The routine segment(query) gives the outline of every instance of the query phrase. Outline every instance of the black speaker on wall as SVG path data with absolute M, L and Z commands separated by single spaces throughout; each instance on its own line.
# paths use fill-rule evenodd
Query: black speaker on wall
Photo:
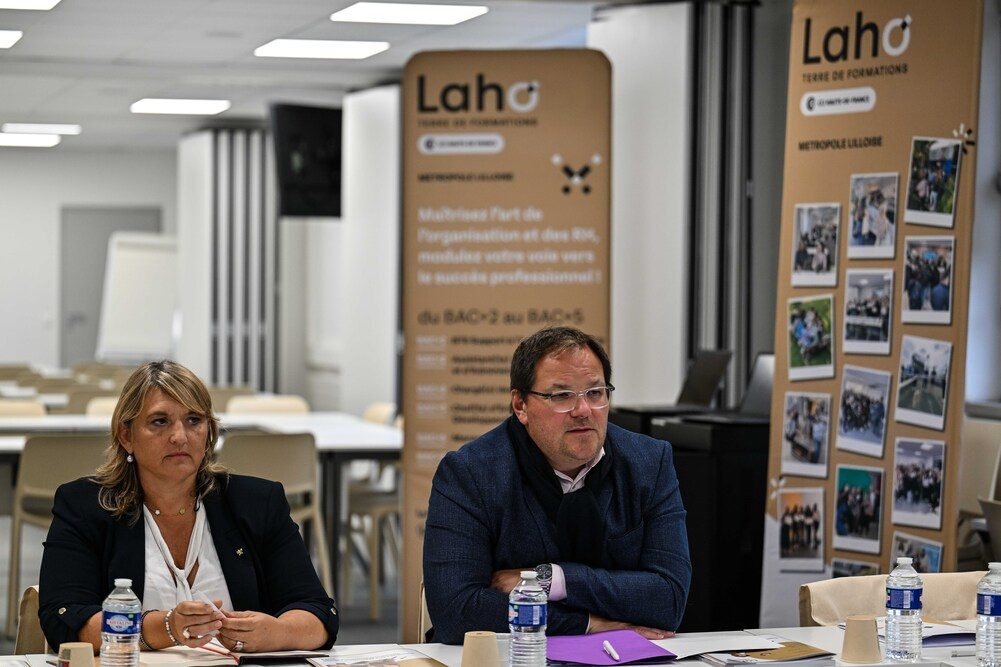
M 282 104 L 275 104 L 270 107 L 270 119 L 275 148 L 275 161 L 277 173 L 279 216 L 321 217 L 341 217 L 341 205 L 342 113 L 340 109 Z

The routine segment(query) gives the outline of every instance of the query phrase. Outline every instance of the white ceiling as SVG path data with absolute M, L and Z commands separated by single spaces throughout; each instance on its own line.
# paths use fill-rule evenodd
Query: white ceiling
M 266 118 L 268 103 L 280 101 L 337 106 L 345 92 L 397 79 L 406 61 L 416 52 L 435 49 L 582 46 L 594 2 L 538 2 L 526 0 L 476 0 L 490 7 L 489 13 L 456 26 L 418 26 L 333 23 L 328 15 L 352 4 L 355 0 L 63 0 L 51 11 L 0 10 L 0 29 L 24 30 L 24 36 L 14 47 L 0 51 L 0 122 L 78 123 L 84 127 L 82 135 L 66 137 L 53 151 L 80 149 L 141 150 L 173 148 L 182 134 L 211 122 Z M 356 61 L 256 58 L 251 51 L 274 38 L 389 40 L 391 49 L 367 59 Z M 128 105 L 143 97 L 219 98 L 232 100 L 232 109 L 208 121 L 202 118 L 130 114 Z

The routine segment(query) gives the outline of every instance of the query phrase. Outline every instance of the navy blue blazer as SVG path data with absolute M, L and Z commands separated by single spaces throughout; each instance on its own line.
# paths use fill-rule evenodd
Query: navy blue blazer
M 684 612 L 691 576 L 685 517 L 670 444 L 608 425 L 607 437 L 614 445 L 615 456 L 609 479 L 597 499 L 605 517 L 608 535 L 603 561 L 615 564 L 613 570 L 560 561 L 556 538 L 556 527 L 520 475 L 505 423 L 442 458 L 433 480 L 424 538 L 424 582 L 434 641 L 461 644 L 466 630 L 507 631 L 507 595 L 490 588 L 492 573 L 504 569 L 530 569 L 541 563 L 558 563 L 565 572 L 567 599 L 549 604 L 547 634 L 583 634 L 587 629 L 589 612 L 610 620 L 670 630 L 677 628 Z
M 328 631 L 327 649 L 335 642 L 339 624 L 333 600 L 328 597 L 318 579 L 296 525 L 292 520 L 282 484 L 238 474 L 219 478 L 215 488 L 202 503 L 235 610 L 259 611 L 275 616 L 296 608 L 316 614 Z M 55 496 L 52 522 L 44 546 L 39 582 L 41 627 L 51 647 L 69 641 L 77 641 L 79 631 L 92 615 L 100 611 L 104 598 L 112 591 L 114 578 L 131 578 L 135 594 L 142 600 L 145 575 L 144 517 L 130 527 L 126 519 L 116 519 L 98 504 L 99 486 L 88 477 L 59 486 Z

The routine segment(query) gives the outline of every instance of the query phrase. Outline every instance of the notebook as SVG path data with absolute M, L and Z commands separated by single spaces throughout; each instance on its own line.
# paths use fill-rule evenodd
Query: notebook
M 563 636 L 547 637 L 547 659 L 553 663 L 580 665 L 618 665 L 641 664 L 652 662 L 662 662 L 674 659 L 676 655 L 631 630 L 618 630 L 587 635 Z M 607 640 L 619 657 L 618 661 L 605 652 L 603 644 Z

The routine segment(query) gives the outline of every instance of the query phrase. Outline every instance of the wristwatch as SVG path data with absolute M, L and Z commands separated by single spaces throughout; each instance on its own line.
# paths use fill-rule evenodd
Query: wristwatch
M 535 570 L 537 574 L 537 581 L 548 597 L 550 591 L 552 582 L 553 570 L 552 565 L 548 563 L 536 565 Z

